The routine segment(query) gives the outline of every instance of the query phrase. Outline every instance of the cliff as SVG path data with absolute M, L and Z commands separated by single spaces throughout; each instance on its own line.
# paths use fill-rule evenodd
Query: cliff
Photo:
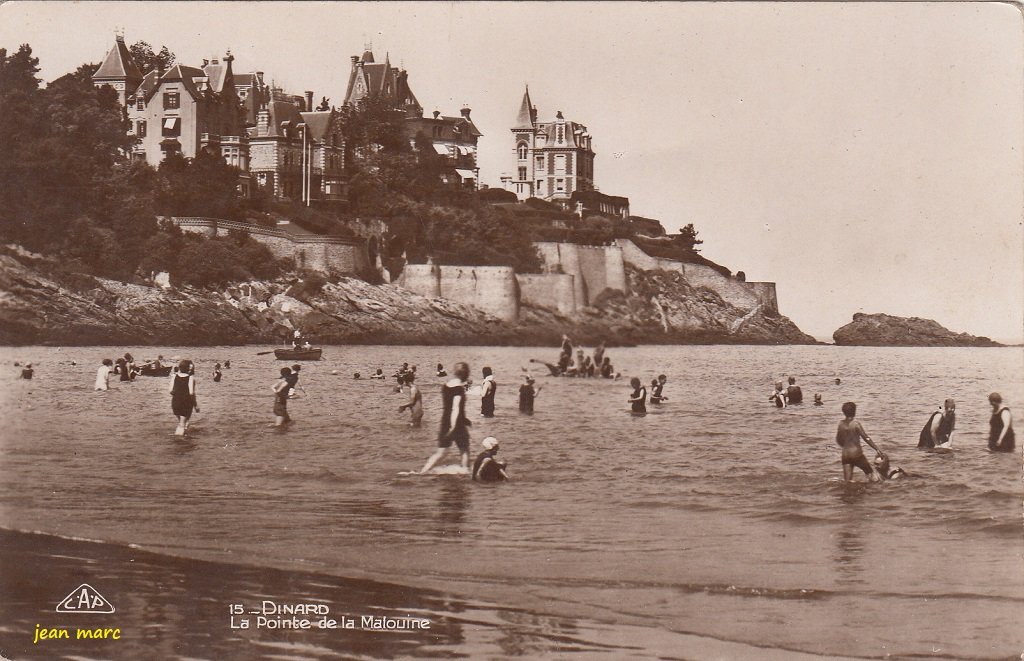
M 691 286 L 680 273 L 626 269 L 631 295 L 606 290 L 572 316 L 564 316 L 553 310 L 524 303 L 516 322 L 503 321 L 475 308 L 459 305 L 445 299 L 423 297 L 394 285 L 372 285 L 350 277 L 322 284 L 291 279 L 243 284 L 220 291 L 160 288 L 65 273 L 52 261 L 8 247 L 0 255 L 0 344 L 95 345 L 206 345 L 260 343 L 275 345 L 290 337 L 292 329 L 299 326 L 318 343 L 397 344 L 556 345 L 564 332 L 583 343 L 683 343 L 782 344 L 816 342 L 772 309 L 744 309 L 733 306 L 711 290 Z
M 932 320 L 917 318 L 906 318 L 880 314 L 870 314 L 858 313 L 853 315 L 852 322 L 836 330 L 833 334 L 835 345 L 856 346 L 913 346 L 936 347 L 987 347 L 1004 346 L 985 337 L 979 337 L 963 333 L 954 333 Z

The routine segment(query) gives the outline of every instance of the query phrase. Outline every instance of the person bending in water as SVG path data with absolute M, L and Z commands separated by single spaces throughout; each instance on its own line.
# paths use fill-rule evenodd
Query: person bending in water
M 468 363 L 460 362 L 453 367 L 453 377 L 442 388 L 442 399 L 443 409 L 437 449 L 428 459 L 419 473 L 423 474 L 432 469 L 443 457 L 454 441 L 460 452 L 462 467 L 468 470 L 470 441 L 468 428 L 471 424 L 465 415 L 466 397 L 466 382 L 469 377 L 470 369 Z
M 870 438 L 859 421 L 855 420 L 857 405 L 852 402 L 847 402 L 842 405 L 842 411 L 845 417 L 838 425 L 836 437 L 836 444 L 842 448 L 842 463 L 844 480 L 848 482 L 852 481 L 854 467 L 860 468 L 868 477 L 870 481 L 877 481 L 881 479 L 877 470 L 864 456 L 860 442 L 862 438 L 883 459 L 888 458 Z
M 1009 408 L 1002 405 L 1002 396 L 994 391 L 989 397 L 989 402 L 992 407 L 993 414 L 990 419 L 990 431 L 988 445 L 989 451 L 1010 452 L 1015 449 L 1015 434 L 1012 427 L 1013 421 Z
M 421 422 L 423 415 L 422 395 L 420 389 L 415 384 L 415 373 L 411 372 L 405 375 L 405 384 L 409 386 L 409 402 L 399 407 L 399 413 L 408 409 L 411 413 L 411 421 L 410 426 L 417 428 L 421 426 Z
M 932 413 L 922 430 L 919 436 L 918 448 L 927 449 L 937 448 L 947 449 L 951 446 L 953 433 L 955 426 L 955 401 L 949 397 L 938 410 Z
M 495 437 L 487 437 L 482 441 L 483 450 L 476 459 L 473 466 L 472 479 L 479 482 L 493 482 L 506 481 L 510 479 L 506 471 L 506 463 L 498 461 L 495 457 L 499 448 L 499 443 Z
M 289 394 L 292 387 L 290 379 L 291 375 L 291 370 L 287 367 L 280 368 L 280 378 L 272 387 L 275 397 L 273 411 L 275 418 L 274 426 L 280 427 L 287 423 L 292 422 L 287 410 Z
M 628 401 L 632 406 L 632 413 L 635 415 L 646 414 L 646 407 L 647 391 L 638 377 L 631 378 L 630 383 L 634 390 Z
M 785 391 L 782 382 L 775 382 L 775 388 L 768 398 L 768 402 L 773 402 L 777 408 L 786 408 L 787 404 L 788 404 Z

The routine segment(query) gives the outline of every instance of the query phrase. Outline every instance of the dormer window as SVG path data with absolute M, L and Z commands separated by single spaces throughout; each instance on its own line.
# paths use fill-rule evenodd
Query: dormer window
M 144 110 L 145 108 L 145 102 L 144 97 L 140 96 L 136 98 L 136 109 L 140 111 Z

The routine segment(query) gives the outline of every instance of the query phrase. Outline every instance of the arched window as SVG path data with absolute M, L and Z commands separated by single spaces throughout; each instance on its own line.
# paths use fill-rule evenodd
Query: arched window
M 519 143 L 517 148 L 519 160 L 526 160 L 528 155 L 528 148 L 526 143 Z

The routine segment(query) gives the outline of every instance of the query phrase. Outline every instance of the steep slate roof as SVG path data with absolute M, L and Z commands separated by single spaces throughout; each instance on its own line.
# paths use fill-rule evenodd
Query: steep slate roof
M 218 62 L 206 64 L 202 69 L 204 73 L 209 79 L 210 88 L 215 92 L 222 93 L 229 68 L 229 64 L 225 62 L 219 61 Z
M 278 100 L 273 100 L 267 103 L 267 108 L 269 115 L 269 123 L 267 137 L 286 137 L 282 124 L 287 121 L 294 127 L 302 120 L 301 114 L 297 106 L 290 102 Z
M 533 128 L 534 123 L 533 106 L 529 94 L 528 85 L 526 88 L 517 117 L 514 129 L 529 129 Z
M 154 69 L 149 72 L 143 77 L 141 82 L 137 89 L 135 90 L 134 95 L 136 98 L 141 97 L 145 99 L 148 98 L 155 89 L 157 87 L 159 79 L 158 72 Z
M 119 36 L 116 40 L 113 48 L 109 51 L 100 67 L 93 76 L 94 79 L 115 78 L 125 78 L 130 81 L 140 81 L 143 75 L 134 62 L 126 45 L 123 38 Z
M 331 121 L 334 111 L 329 110 L 327 111 L 321 111 L 303 112 L 299 113 L 303 121 L 305 121 L 308 127 L 310 137 L 316 140 L 325 140 L 331 126 Z
M 207 76 L 201 69 L 184 65 L 177 64 L 165 73 L 160 79 L 159 83 L 172 82 L 181 81 L 186 90 L 190 93 L 193 98 L 197 100 L 202 96 L 192 78 L 199 78 Z M 147 103 L 156 90 L 157 84 L 147 96 Z
M 555 145 L 554 141 L 557 134 L 555 129 L 557 122 L 553 120 L 547 122 L 539 123 L 537 126 L 538 132 L 546 135 L 547 139 L 546 148 L 570 147 L 580 147 L 577 141 L 576 131 L 579 130 L 586 133 L 586 127 L 581 124 L 571 121 L 566 120 L 564 123 L 565 137 L 565 145 Z

